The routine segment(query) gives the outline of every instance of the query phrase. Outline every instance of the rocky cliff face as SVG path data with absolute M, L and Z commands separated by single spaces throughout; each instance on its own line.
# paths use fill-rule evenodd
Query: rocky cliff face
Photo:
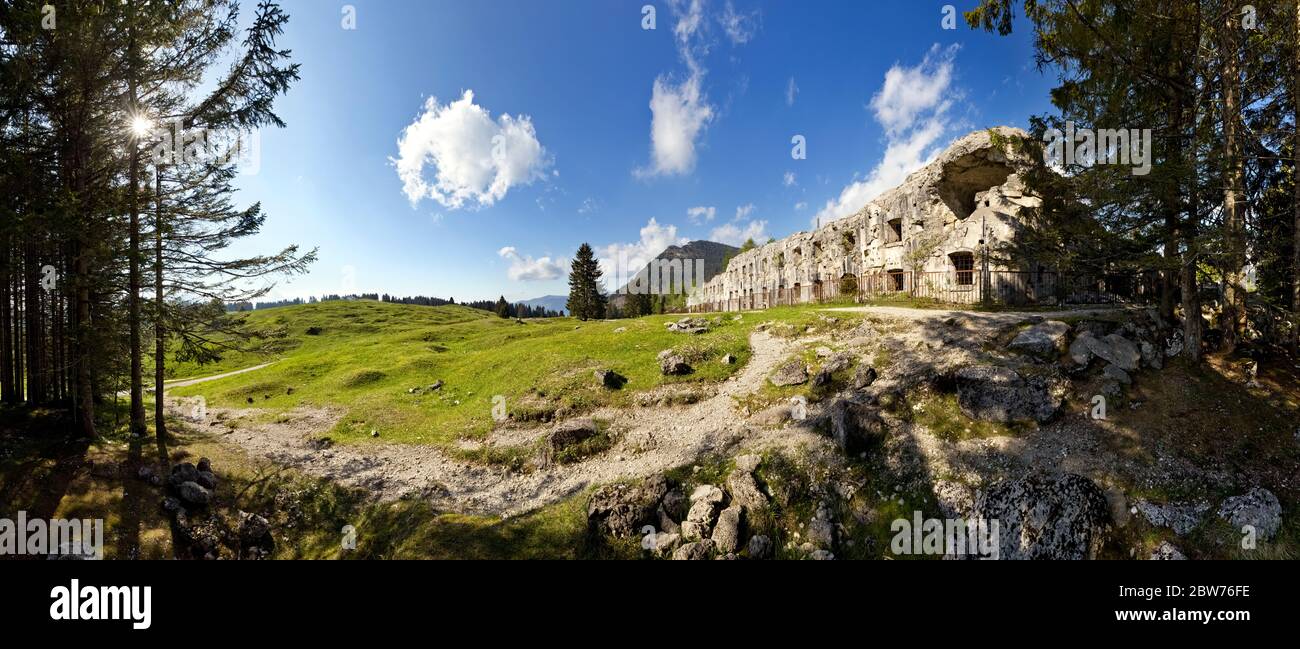
M 734 257 L 725 271 L 706 283 L 688 302 L 693 307 L 728 310 L 824 300 L 857 290 L 859 282 L 871 283 L 877 291 L 911 291 L 915 285 L 950 293 L 977 292 L 975 267 L 980 257 L 982 237 L 989 247 L 1015 236 L 1024 209 L 1039 205 L 1039 200 L 1025 192 L 1018 173 L 1039 162 L 1019 155 L 997 139 L 1028 134 L 1008 126 L 973 132 L 959 139 L 934 160 L 909 176 L 903 184 L 880 195 L 852 215 L 824 225 L 813 232 L 800 232 Z

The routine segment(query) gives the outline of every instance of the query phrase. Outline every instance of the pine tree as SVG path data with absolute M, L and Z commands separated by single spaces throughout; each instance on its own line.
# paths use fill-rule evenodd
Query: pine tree
M 504 298 L 504 296 L 500 296 L 495 304 L 494 311 L 499 317 L 504 318 L 510 317 L 510 309 L 509 305 Z
M 604 319 L 606 310 L 606 297 L 601 288 L 600 281 L 602 272 L 589 244 L 582 243 L 571 265 L 569 280 L 570 291 L 566 307 L 572 316 L 584 321 L 590 319 Z

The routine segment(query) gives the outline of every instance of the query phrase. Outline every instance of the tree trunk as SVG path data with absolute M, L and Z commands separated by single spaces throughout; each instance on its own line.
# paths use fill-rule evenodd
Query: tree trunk
M 160 444 L 165 440 L 165 430 L 164 409 L 165 329 L 163 320 L 164 308 L 163 245 L 163 219 L 161 167 L 155 167 L 155 217 L 154 221 L 155 239 L 155 258 L 154 262 L 155 292 L 155 421 L 156 437 Z
M 129 231 L 128 270 L 128 312 L 130 375 L 130 427 L 132 435 L 143 436 L 147 431 L 146 417 L 143 401 L 142 353 L 141 336 L 141 305 L 139 195 L 139 148 L 133 133 L 127 140 L 131 148 L 128 175 Z M 128 45 L 128 85 L 130 110 L 134 112 L 139 110 L 135 75 L 136 71 L 135 64 L 137 55 L 135 39 L 132 35 Z M 134 23 L 134 4 L 128 18 Z
M 16 402 L 13 368 L 13 341 L 12 334 L 10 277 L 11 263 L 10 237 L 7 232 L 0 240 L 0 401 L 11 403 Z
M 1293 179 L 1294 201 L 1293 205 L 1294 217 L 1293 271 L 1292 278 L 1293 300 L 1292 308 L 1293 316 L 1293 349 L 1300 354 L 1300 125 L 1293 120 Z M 1300 0 L 1297 0 L 1296 12 L 1295 65 L 1292 70 L 1291 79 L 1292 89 L 1291 93 L 1293 115 L 1300 115 Z
M 1243 270 L 1245 265 L 1244 219 L 1242 202 L 1244 187 L 1241 139 L 1242 135 L 1240 99 L 1241 95 L 1238 36 L 1240 18 L 1234 12 L 1229 14 L 1222 29 L 1223 37 L 1220 44 L 1222 55 L 1221 71 L 1223 104 L 1223 119 L 1225 180 L 1223 233 L 1225 253 L 1222 266 L 1224 275 L 1224 301 L 1220 325 L 1224 333 L 1223 352 L 1233 353 L 1245 327 L 1245 291 Z

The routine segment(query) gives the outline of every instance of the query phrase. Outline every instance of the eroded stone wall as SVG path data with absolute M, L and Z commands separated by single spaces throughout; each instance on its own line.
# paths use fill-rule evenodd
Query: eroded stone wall
M 703 285 L 689 300 L 689 306 L 714 310 L 733 310 L 832 299 L 863 282 L 871 282 L 876 291 L 905 290 L 940 291 L 955 295 L 964 290 L 977 291 L 982 235 L 990 247 L 1014 237 L 1024 209 L 1038 205 L 1040 200 L 1027 194 L 1018 174 L 1034 162 L 1019 157 L 1007 146 L 994 142 L 989 130 L 981 130 L 962 137 L 929 164 L 908 176 L 904 183 L 880 195 L 851 216 L 831 222 L 811 232 L 800 232 L 735 256 L 724 271 Z M 1019 129 L 1000 127 L 992 130 L 1004 137 L 1028 135 Z

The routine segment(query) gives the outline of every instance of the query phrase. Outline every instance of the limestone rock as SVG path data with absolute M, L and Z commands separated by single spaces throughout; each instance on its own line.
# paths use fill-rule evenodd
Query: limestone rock
M 1153 525 L 1170 529 L 1180 536 L 1186 535 L 1199 525 L 1210 508 L 1210 503 L 1173 503 L 1162 505 L 1143 500 L 1136 500 L 1133 505 L 1141 515 Z
M 595 492 L 588 504 L 588 524 L 591 529 L 617 536 L 630 536 L 639 533 L 641 527 L 656 522 L 657 505 L 668 491 L 667 480 L 661 475 L 648 477 L 637 485 L 617 484 L 603 486 Z
M 1080 475 L 1032 473 L 1024 477 L 1005 480 L 978 494 L 974 507 L 974 518 L 999 522 L 999 559 L 1095 559 L 1108 537 L 1111 525 L 1110 511 L 1104 492 L 1092 481 Z
M 1070 329 L 1068 324 L 1058 321 L 1046 321 L 1032 325 L 1021 332 L 1007 345 L 1011 349 L 1023 351 L 1042 358 L 1051 358 L 1056 356 L 1064 345 Z
M 807 368 L 802 360 L 795 359 L 784 364 L 777 369 L 769 379 L 773 385 L 779 387 L 802 384 L 808 380 Z
M 1129 374 L 1118 366 L 1113 364 L 1108 364 L 1103 371 L 1103 376 L 1120 384 L 1125 385 L 1130 385 L 1132 380 Z
M 660 361 L 661 372 L 665 375 L 683 375 L 691 373 L 693 371 L 691 367 L 681 355 L 673 354 L 662 358 Z
M 746 549 L 746 553 L 750 559 L 765 559 L 770 557 L 773 549 L 771 540 L 766 535 L 755 535 L 749 539 Z
M 767 498 L 759 488 L 753 474 L 747 471 L 742 471 L 739 466 L 729 475 L 726 481 L 726 488 L 731 497 L 731 503 L 753 510 L 765 508 L 768 504 Z
M 1150 560 L 1187 560 L 1187 557 L 1176 547 L 1167 541 L 1163 541 L 1153 552 L 1150 557 Z
M 1138 370 L 1141 354 L 1137 346 L 1132 342 L 1117 333 L 1111 333 L 1102 338 L 1089 338 L 1087 342 L 1088 348 L 1093 354 L 1126 371 Z
M 711 536 L 718 551 L 728 553 L 737 551 L 740 547 L 741 541 L 743 518 L 743 508 L 734 504 L 722 511 L 719 515 Z
M 705 539 L 700 541 L 685 544 L 677 548 L 672 554 L 672 560 L 704 560 L 709 558 L 713 553 L 715 549 L 714 541 L 710 539 Z
M 627 381 L 627 378 L 610 369 L 604 369 L 594 371 L 594 376 L 599 383 L 604 387 L 610 389 L 621 389 Z
M 1253 527 L 1259 539 L 1269 540 L 1279 531 L 1281 524 L 1281 508 L 1279 500 L 1270 490 L 1257 487 L 1243 495 L 1230 497 L 1222 503 L 1217 513 L 1219 517 L 1227 521 L 1238 531 L 1247 526 Z
M 956 374 L 959 408 L 969 418 L 1000 422 L 1023 421 L 1033 420 L 1042 423 L 1051 419 L 1059 410 L 1063 398 L 1062 389 L 1045 378 L 1036 377 L 1026 380 L 1009 368 L 987 365 L 963 367 Z

